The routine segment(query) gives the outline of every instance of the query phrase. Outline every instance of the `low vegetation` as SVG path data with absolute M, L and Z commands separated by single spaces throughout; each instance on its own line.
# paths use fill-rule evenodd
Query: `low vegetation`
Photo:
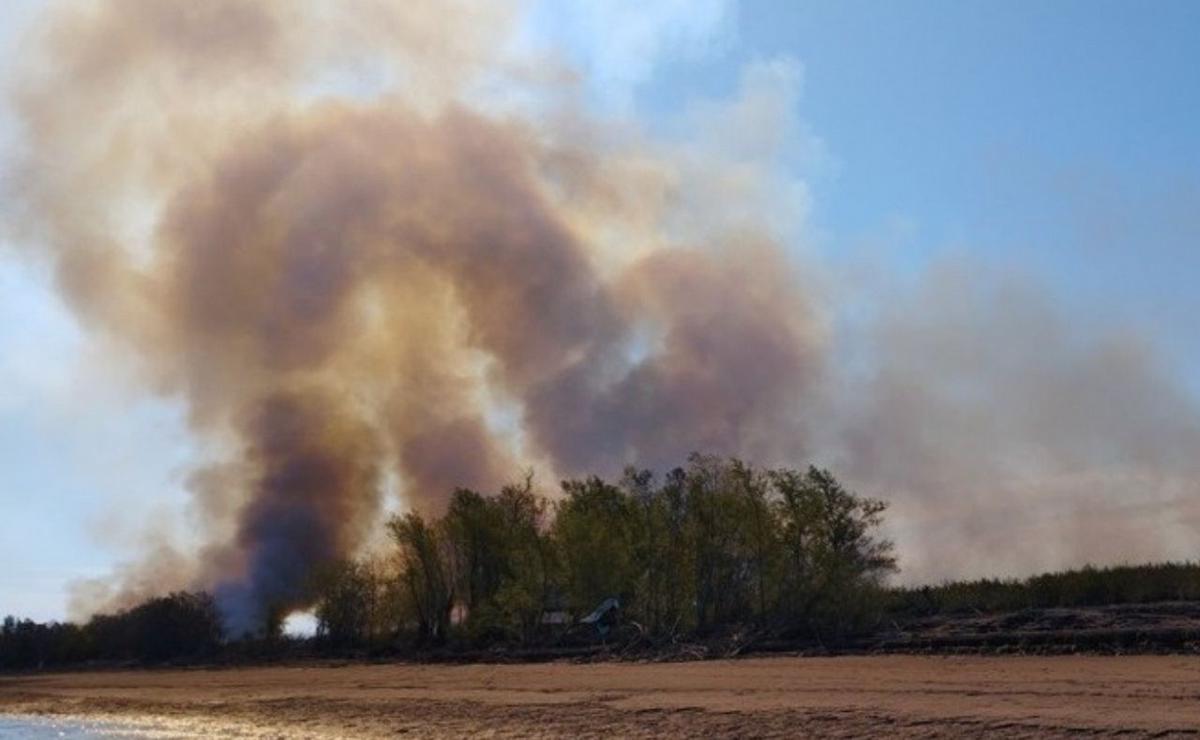
M 889 612 L 897 615 L 920 616 L 1013 612 L 1028 609 L 1062 608 L 1184 601 L 1200 601 L 1200 563 L 1162 563 L 1142 565 L 1124 565 L 1102 568 L 1089 566 L 1079 569 L 1039 575 L 1023 579 L 991 579 L 951 582 L 936 586 L 896 589 L 890 592 Z

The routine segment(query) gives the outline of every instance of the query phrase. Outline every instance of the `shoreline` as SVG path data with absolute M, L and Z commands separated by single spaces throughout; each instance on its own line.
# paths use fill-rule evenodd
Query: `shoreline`
M 821 658 L 765 657 L 673 663 L 554 663 L 507 665 L 360 664 L 191 669 L 124 670 L 0 677 L 0 713 L 142 723 L 178 736 L 307 737 L 459 736 L 486 733 L 498 737 L 644 737 L 685 734 L 716 737 L 822 735 L 913 737 L 939 733 L 943 736 L 1064 737 L 1083 732 L 1122 732 L 1133 736 L 1194 735 L 1200 730 L 1200 702 L 1194 701 L 1200 680 L 1200 658 L 1188 656 L 930 656 L 892 655 Z

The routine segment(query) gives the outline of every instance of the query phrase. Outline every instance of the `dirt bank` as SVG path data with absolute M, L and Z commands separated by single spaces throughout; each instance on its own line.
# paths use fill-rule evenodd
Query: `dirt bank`
M 495 737 L 632 737 L 677 734 L 693 736 L 973 736 L 1042 737 L 1094 732 L 1140 736 L 1200 733 L 1200 658 L 1163 656 L 951 657 L 897 656 L 812 658 L 781 657 L 683 663 L 626 663 L 502 665 L 359 665 L 82 673 L 0 678 L 0 712 L 116 717 L 182 733 L 292 737 L 453 736 L 483 733 Z

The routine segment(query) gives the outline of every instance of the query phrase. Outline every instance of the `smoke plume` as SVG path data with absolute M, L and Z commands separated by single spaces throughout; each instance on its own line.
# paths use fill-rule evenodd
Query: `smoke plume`
M 514 53 L 506 41 L 519 8 L 462 1 L 97 0 L 59 4 L 46 16 L 13 93 L 27 149 L 10 176 L 17 194 L 6 213 L 22 241 L 43 246 L 55 262 L 58 287 L 84 325 L 118 351 L 138 357 L 148 388 L 186 401 L 193 433 L 226 452 L 225 460 L 196 468 L 188 483 L 207 544 L 194 556 L 155 556 L 98 594 L 80 594 L 80 610 L 117 606 L 153 588 L 200 586 L 213 589 L 233 629 L 255 629 L 270 610 L 304 605 L 309 574 L 328 559 L 354 554 L 378 520 L 390 478 L 408 506 L 435 511 L 454 486 L 494 487 L 527 466 L 556 475 L 675 465 L 693 451 L 741 455 L 765 464 L 814 460 L 846 472 L 864 492 L 896 500 L 901 554 L 916 575 L 953 575 L 948 552 L 971 552 L 954 567 L 986 567 L 1049 502 L 1060 506 L 1058 525 L 1088 511 L 1124 537 L 1023 550 L 1047 561 L 1172 555 L 1116 525 L 1111 507 L 1158 501 L 1194 473 L 1198 413 L 1140 343 L 1081 342 L 1033 295 L 975 297 L 972 280 L 936 280 L 891 302 L 877 323 L 854 337 L 831 337 L 837 281 L 784 246 L 804 217 L 804 188 L 776 178 L 768 162 L 791 113 L 765 85 L 795 82 L 793 67 L 769 64 L 747 75 L 742 96 L 723 111 L 699 110 L 711 130 L 741 137 L 734 161 L 709 148 L 656 145 L 637 133 L 588 118 L 567 74 Z M 845 343 L 866 345 L 869 370 L 841 366 Z M 1004 569 L 1036 564 L 1005 555 Z
M 1021 575 L 1081 564 L 1193 559 L 1200 540 L 1200 409 L 1142 332 L 1069 321 L 1043 289 L 1016 274 L 988 272 L 979 263 L 961 258 L 936 267 L 908 294 L 883 290 L 875 297 L 887 310 L 869 329 L 870 370 L 841 406 L 840 464 L 834 466 L 870 490 L 887 490 L 899 526 L 895 534 L 909 570 L 924 579 L 972 576 Z
M 308 576 L 323 562 L 353 553 L 379 516 L 384 473 L 395 472 L 409 505 L 435 509 L 454 486 L 495 486 L 529 463 L 562 474 L 676 463 L 694 448 L 777 458 L 802 451 L 796 420 L 805 387 L 820 367 L 819 333 L 779 248 L 761 234 L 722 235 L 726 243 L 670 244 L 631 182 L 613 179 L 611 163 L 559 130 L 470 102 L 469 83 L 502 73 L 502 59 L 487 49 L 470 6 L 371 3 L 371 25 L 335 4 L 223 2 L 208 4 L 114 1 L 63 6 L 42 34 L 46 66 L 16 92 L 33 151 L 20 175 L 26 227 L 53 251 L 62 292 L 88 324 L 143 360 L 147 376 L 160 392 L 184 395 L 196 434 L 225 441 L 233 459 L 192 475 L 199 515 L 213 535 L 189 577 L 213 590 L 235 631 L 261 624 L 268 609 L 302 605 Z M 387 82 L 367 96 L 314 89 L 314 82 L 365 65 Z M 597 221 L 621 226 L 628 250 L 602 246 Z

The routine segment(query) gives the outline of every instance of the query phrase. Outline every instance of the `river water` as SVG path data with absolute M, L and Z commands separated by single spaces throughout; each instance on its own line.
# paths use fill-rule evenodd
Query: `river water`
M 7 740 L 124 740 L 136 738 L 143 740 L 148 737 L 161 738 L 182 736 L 148 732 L 144 730 L 107 722 L 51 718 L 0 715 L 0 738 Z

